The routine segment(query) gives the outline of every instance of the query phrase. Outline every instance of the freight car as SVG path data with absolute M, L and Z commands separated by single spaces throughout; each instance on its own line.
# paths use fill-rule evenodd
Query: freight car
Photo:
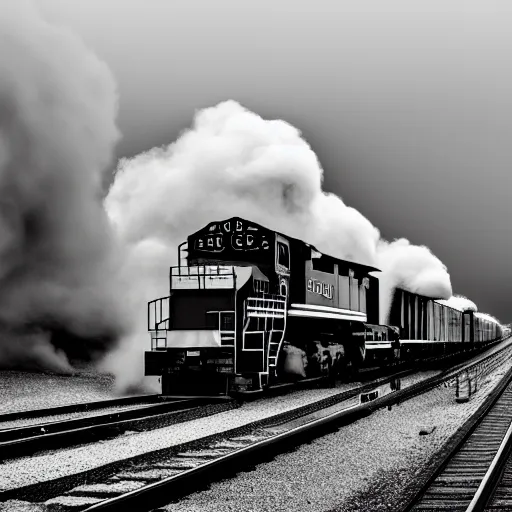
M 190 236 L 178 249 L 179 265 L 170 269 L 170 295 L 148 303 L 148 329 L 151 335 L 151 350 L 145 353 L 145 374 L 161 376 L 163 394 L 212 394 L 260 390 L 283 381 L 317 378 L 334 378 L 342 372 L 356 372 L 364 364 L 385 364 L 424 350 L 460 350 L 475 343 L 488 343 L 501 337 L 501 326 L 479 317 L 477 313 L 456 311 L 433 300 L 401 290 L 396 291 L 392 302 L 389 325 L 379 325 L 379 280 L 371 273 L 380 272 L 377 268 L 335 258 L 319 252 L 312 245 L 239 218 L 232 218 L 224 221 L 214 222 Z
M 456 352 L 491 342 L 501 338 L 504 334 L 502 326 L 486 315 L 470 310 L 460 310 L 449 306 L 440 301 L 408 292 L 400 289 L 395 289 L 389 317 L 389 323 L 400 328 L 400 342 L 403 358 L 411 354 L 416 357 L 420 355 L 433 355 L 437 353 L 443 353 Z

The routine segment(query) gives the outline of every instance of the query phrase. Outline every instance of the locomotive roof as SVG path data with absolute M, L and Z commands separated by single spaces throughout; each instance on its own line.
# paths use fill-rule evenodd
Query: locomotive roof
M 199 230 L 191 234 L 188 238 L 197 236 L 210 226 L 217 224 L 221 225 L 228 222 L 233 222 L 240 221 L 248 223 L 259 228 L 279 235 L 291 241 L 302 244 L 311 248 L 322 255 L 334 260 L 354 267 L 367 273 L 372 272 L 380 272 L 381 270 L 375 267 L 355 262 L 350 260 L 346 260 L 318 251 L 315 246 L 302 240 L 292 237 L 291 236 L 268 228 L 252 221 L 238 217 L 232 217 L 230 218 L 218 221 L 213 221 L 208 224 Z

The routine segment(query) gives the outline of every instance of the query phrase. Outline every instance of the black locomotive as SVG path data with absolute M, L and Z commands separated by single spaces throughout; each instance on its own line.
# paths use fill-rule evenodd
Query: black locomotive
M 145 352 L 145 375 L 162 375 L 162 393 L 167 394 L 210 394 L 258 391 L 277 383 L 298 379 L 335 377 L 341 373 L 357 371 L 363 365 L 382 364 L 420 352 L 457 351 L 499 339 L 503 335 L 501 325 L 473 311 L 458 311 L 429 298 L 395 289 L 387 325 L 379 325 L 379 280 L 371 273 L 380 272 L 377 268 L 335 258 L 317 251 L 312 245 L 239 218 L 219 222 L 214 222 L 190 236 L 178 249 L 180 265 L 170 268 L 170 295 L 148 303 L 148 329 L 151 334 L 151 351 Z

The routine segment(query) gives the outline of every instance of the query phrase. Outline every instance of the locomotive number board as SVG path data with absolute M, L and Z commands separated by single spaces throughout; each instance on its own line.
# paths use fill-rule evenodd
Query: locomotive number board
M 213 223 L 193 237 L 193 250 L 201 252 L 218 253 L 223 252 L 226 248 L 237 251 L 265 251 L 270 250 L 269 236 L 258 227 L 249 222 L 238 219 L 232 219 L 227 221 L 218 223 Z

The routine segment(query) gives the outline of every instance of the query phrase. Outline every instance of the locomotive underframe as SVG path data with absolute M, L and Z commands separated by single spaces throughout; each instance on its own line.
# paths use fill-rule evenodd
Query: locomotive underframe
M 162 375 L 162 393 L 167 394 L 227 394 L 233 392 L 257 391 L 271 385 L 298 380 L 324 377 L 333 379 L 339 376 L 349 375 L 363 366 L 367 362 L 394 360 L 397 346 L 391 338 L 391 330 L 384 326 L 371 326 L 362 322 L 315 318 L 283 317 L 283 330 L 249 330 L 250 316 L 240 332 L 236 332 L 234 345 L 218 347 L 167 347 L 146 353 L 146 375 Z M 261 316 L 257 320 L 268 326 L 275 326 L 276 318 Z M 177 336 L 186 336 L 185 331 L 174 331 Z M 247 339 L 252 335 L 259 338 L 251 340 L 252 346 Z M 249 303 L 259 299 L 249 298 Z M 273 335 L 278 335 L 274 342 Z

